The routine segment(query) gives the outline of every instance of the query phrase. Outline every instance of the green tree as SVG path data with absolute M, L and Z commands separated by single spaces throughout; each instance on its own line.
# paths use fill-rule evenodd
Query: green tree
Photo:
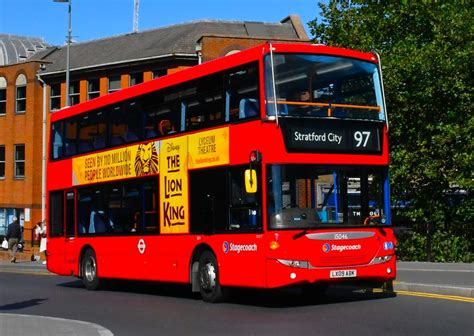
M 474 14 L 470 1 L 449 3 L 406 1 L 331 1 L 327 4 L 320 4 L 322 18 L 308 23 L 315 41 L 329 45 L 367 51 L 376 50 L 381 54 L 385 89 L 390 126 L 391 170 L 391 182 L 392 200 L 410 200 L 412 204 L 404 213 L 415 221 L 415 229 L 419 232 L 428 233 L 428 250 L 431 234 L 440 230 L 463 236 L 471 242 L 469 248 L 472 252 L 474 209 L 472 194 L 474 177 L 472 168 L 474 160 L 473 69 L 474 50 L 473 46 Z M 456 191 L 467 191 L 463 204 L 453 204 L 452 194 Z

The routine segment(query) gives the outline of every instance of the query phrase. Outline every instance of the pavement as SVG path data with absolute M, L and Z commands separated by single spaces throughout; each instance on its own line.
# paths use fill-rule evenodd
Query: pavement
M 473 302 L 474 294 L 474 263 L 440 263 L 418 262 L 406 262 L 398 261 L 397 266 L 397 279 L 392 286 L 395 292 L 427 293 L 439 295 L 448 298 L 466 298 L 467 302 Z M 108 336 L 113 335 L 111 331 L 99 325 L 88 322 L 30 315 L 8 314 L 0 314 L 0 336 L 19 335 L 75 335 Z M 0 272 L 10 272 L 27 274 L 52 275 L 41 261 L 29 261 L 25 260 L 15 263 L 0 259 Z M 8 330 L 15 330 L 9 335 Z

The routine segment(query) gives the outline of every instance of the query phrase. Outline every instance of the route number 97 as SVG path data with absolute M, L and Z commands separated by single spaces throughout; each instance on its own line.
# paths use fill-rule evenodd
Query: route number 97
M 356 131 L 354 134 L 354 138 L 357 143 L 356 142 L 356 147 L 366 147 L 371 133 L 370 131 Z

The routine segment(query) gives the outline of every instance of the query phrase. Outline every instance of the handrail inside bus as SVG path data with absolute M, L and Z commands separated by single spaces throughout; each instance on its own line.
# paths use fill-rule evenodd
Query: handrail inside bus
M 380 112 L 381 109 L 380 106 L 360 105 L 345 104 L 329 103 L 304 102 L 290 101 L 282 100 L 278 100 L 275 102 L 279 105 L 305 106 L 328 107 L 328 116 L 332 116 L 332 108 L 341 108 L 358 109 L 371 110 L 375 111 Z
M 351 108 L 356 109 L 363 109 L 374 110 L 380 112 L 381 108 L 379 106 L 359 105 L 342 104 L 326 103 L 320 103 L 304 102 L 288 101 L 278 100 L 276 104 L 283 105 L 283 104 L 290 105 L 308 106 L 329 107 Z

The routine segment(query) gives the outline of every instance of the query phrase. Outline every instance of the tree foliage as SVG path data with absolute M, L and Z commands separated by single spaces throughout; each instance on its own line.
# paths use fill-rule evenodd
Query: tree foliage
M 327 4 L 320 4 L 322 19 L 309 22 L 310 28 L 316 42 L 336 46 L 366 51 L 377 50 L 381 56 L 390 128 L 389 134 L 391 153 L 391 184 L 392 200 L 408 200 L 412 205 L 403 211 L 418 224 L 418 229 L 428 227 L 430 232 L 441 229 L 466 235 L 472 240 L 474 206 L 472 195 L 474 177 L 472 168 L 474 160 L 473 71 L 474 50 L 473 46 L 474 14 L 471 2 L 363 1 L 331 1 Z M 453 204 L 453 194 L 464 190 L 464 202 Z

